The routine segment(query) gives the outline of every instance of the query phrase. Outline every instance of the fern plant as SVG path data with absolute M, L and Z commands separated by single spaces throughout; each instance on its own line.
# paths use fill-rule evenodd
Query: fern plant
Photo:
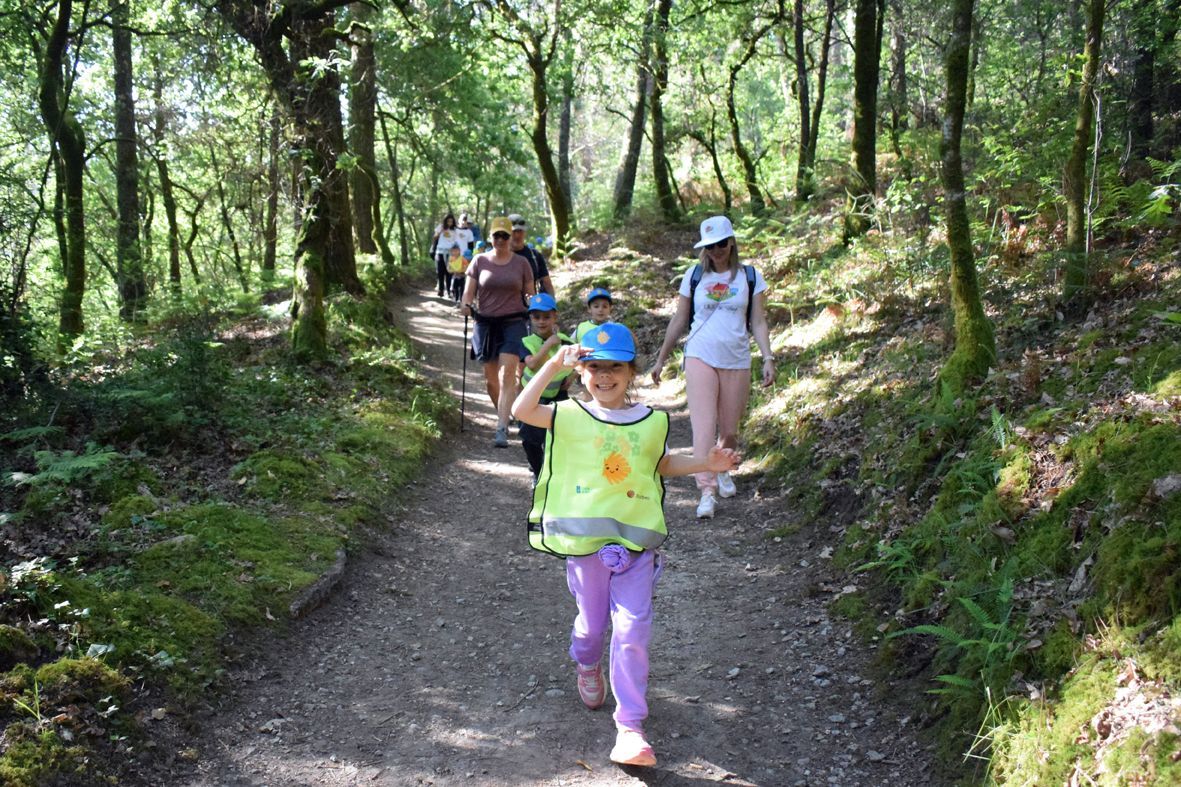
M 12 472 L 8 474 L 8 482 L 16 486 L 43 487 L 51 485 L 70 485 L 86 479 L 95 473 L 110 466 L 112 462 L 123 457 L 122 453 L 89 442 L 84 452 L 42 450 L 34 452 L 34 458 L 39 471 L 35 473 Z

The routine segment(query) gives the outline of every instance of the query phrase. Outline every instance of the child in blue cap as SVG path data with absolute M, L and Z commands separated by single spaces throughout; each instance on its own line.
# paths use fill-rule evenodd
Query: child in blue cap
M 599 287 L 591 290 L 588 294 L 586 299 L 588 315 L 588 319 L 583 321 L 576 327 L 575 336 L 575 342 L 580 342 L 587 332 L 593 328 L 608 322 L 612 320 L 613 298 L 607 289 Z
M 607 694 L 601 662 L 605 634 L 610 624 L 609 677 L 617 706 L 614 714 L 617 736 L 609 759 L 622 765 L 655 766 L 656 757 L 642 730 L 647 713 L 648 653 L 653 614 L 652 594 L 662 566 L 658 549 L 667 535 L 663 510 L 663 477 L 729 471 L 740 462 L 735 450 L 714 446 L 703 460 L 667 453 L 668 414 L 631 400 L 631 385 L 637 374 L 635 342 L 627 327 L 608 321 L 587 332 L 580 344 L 560 348 L 534 375 L 513 404 L 512 414 L 524 423 L 545 430 L 545 454 L 527 522 L 531 547 L 566 558 L 567 582 L 577 606 L 569 653 L 575 663 L 579 698 L 590 709 L 602 706 Z M 592 398 L 586 404 L 574 399 L 543 405 L 542 396 L 555 377 L 573 369 Z
M 559 331 L 557 305 L 553 296 L 547 293 L 539 293 L 530 298 L 528 305 L 531 333 L 522 339 L 522 347 L 520 354 L 522 361 L 522 384 L 527 385 L 544 363 L 556 354 L 560 346 L 573 344 L 571 338 Z M 535 481 L 538 477 L 544 455 L 545 430 L 522 422 L 519 433 L 525 453 Z M 570 369 L 565 369 L 554 376 L 541 394 L 540 403 L 548 405 L 568 398 L 568 389 L 572 379 Z

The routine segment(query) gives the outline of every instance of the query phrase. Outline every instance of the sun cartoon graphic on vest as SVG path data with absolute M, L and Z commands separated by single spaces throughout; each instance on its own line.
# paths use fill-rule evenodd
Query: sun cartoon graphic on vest
M 611 484 L 617 484 L 626 479 L 631 472 L 631 468 L 626 458 L 620 452 L 616 451 L 609 454 L 604 460 L 602 474 Z
M 707 287 L 706 291 L 706 295 L 708 299 L 716 302 L 720 302 L 728 299 L 732 294 L 730 286 L 726 283 L 722 282 L 718 282 Z

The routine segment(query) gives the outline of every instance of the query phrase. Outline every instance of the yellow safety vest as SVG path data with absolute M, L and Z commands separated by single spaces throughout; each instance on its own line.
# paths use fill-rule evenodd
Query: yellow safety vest
M 582 337 L 591 330 L 598 327 L 599 325 L 589 320 L 583 320 L 576 328 L 574 342 L 577 343 L 581 343 Z
M 562 382 L 572 373 L 573 369 L 563 367 L 551 380 L 544 390 L 541 399 L 552 399 L 560 393 Z M 522 343 L 531 355 L 536 355 L 544 342 L 542 338 L 534 334 L 529 334 L 522 339 Z M 523 370 L 522 377 L 522 385 L 527 385 L 536 372 L 522 365 Z M 559 332 L 559 345 L 568 345 L 573 343 L 569 337 Z M 545 360 L 549 360 L 555 354 L 558 348 L 554 347 L 550 351 Z
M 546 432 L 545 455 L 528 519 L 529 542 L 532 548 L 560 556 L 591 555 L 608 544 L 618 544 L 635 551 L 656 549 L 668 537 L 662 506 L 665 488 L 657 467 L 664 455 L 669 426 L 668 413 L 653 410 L 636 422 L 617 425 L 594 418 L 577 399 L 556 403 L 551 428 Z

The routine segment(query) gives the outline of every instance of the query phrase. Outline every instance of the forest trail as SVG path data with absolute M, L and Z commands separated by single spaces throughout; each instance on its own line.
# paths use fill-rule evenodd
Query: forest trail
M 195 742 L 196 763 L 174 783 L 190 785 L 483 785 L 525 787 L 548 785 L 934 785 L 940 782 L 910 720 L 919 714 L 897 703 L 890 686 L 869 678 L 872 651 L 827 609 L 833 578 L 824 555 L 836 538 L 824 525 L 807 526 L 775 543 L 766 530 L 786 521 L 781 503 L 738 473 L 739 496 L 723 503 L 712 522 L 694 519 L 696 495 L 690 478 L 668 482 L 666 568 L 657 590 L 647 731 L 659 758 L 655 769 L 620 768 L 610 763 L 613 701 L 594 713 L 581 706 L 566 651 L 573 610 L 561 561 L 529 550 L 524 537 L 530 478 L 518 440 L 506 450 L 492 447 L 493 416 L 476 363 L 468 362 L 466 432 L 450 432 L 400 510 L 389 511 L 390 531 L 369 550 L 352 555 L 343 588 L 256 661 L 234 669 L 222 706 Z M 451 304 L 423 292 L 399 297 L 393 305 L 397 321 L 421 344 L 425 366 L 459 395 L 463 323 Z M 676 382 L 642 387 L 640 399 L 674 411 L 671 446 L 682 451 L 690 445 L 687 418 Z

